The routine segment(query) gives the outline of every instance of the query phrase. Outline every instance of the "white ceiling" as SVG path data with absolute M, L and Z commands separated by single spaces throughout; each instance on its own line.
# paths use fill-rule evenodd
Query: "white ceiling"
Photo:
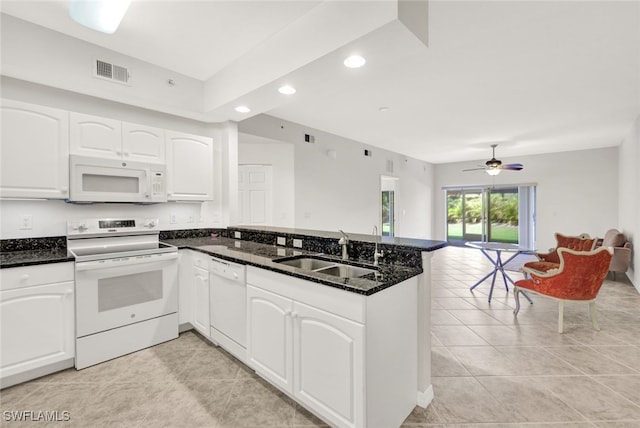
M 474 1 L 429 1 L 428 47 L 414 36 L 400 21 L 394 20 L 348 43 L 338 43 L 327 53 L 312 61 L 300 61 L 279 78 L 294 84 L 299 92 L 285 102 L 272 102 L 258 86 L 237 98 L 259 107 L 250 114 L 264 113 L 434 163 L 490 158 L 490 144 L 498 143 L 498 157 L 505 157 L 612 146 L 619 144 L 640 112 L 640 1 Z M 251 71 L 257 78 L 279 60 L 268 55 L 256 56 L 261 47 L 290 30 L 322 5 L 322 1 L 134 1 L 115 35 L 97 33 L 73 22 L 67 15 L 68 1 L 2 1 L 2 12 L 203 81 L 213 81 L 249 54 L 264 63 Z M 326 34 L 306 34 L 297 31 L 299 50 L 289 52 L 292 57 L 304 58 L 304 46 L 315 47 Z M 365 67 L 353 71 L 342 66 L 343 57 L 356 50 L 368 58 Z M 364 17 L 361 13 L 350 16 L 335 16 L 336 28 L 347 19 L 354 23 Z M 373 7 L 381 1 L 358 2 Z

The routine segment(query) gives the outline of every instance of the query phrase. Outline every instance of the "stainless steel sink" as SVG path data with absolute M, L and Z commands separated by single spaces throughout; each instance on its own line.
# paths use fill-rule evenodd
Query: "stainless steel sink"
M 320 272 L 326 274 L 336 276 L 343 278 L 347 278 L 360 277 L 364 276 L 368 274 L 376 272 L 376 270 L 349 265 L 341 264 L 337 264 L 329 267 L 315 271 Z
M 342 278 L 353 278 L 360 277 L 377 272 L 377 270 L 363 267 L 346 264 L 328 260 L 310 257 L 300 257 L 298 258 L 281 260 L 274 260 L 274 262 L 314 272 L 316 272 Z
M 299 268 L 301 269 L 313 271 L 335 265 L 335 262 L 324 260 L 317 259 L 313 258 L 297 258 L 292 260 L 276 261 L 278 263 Z

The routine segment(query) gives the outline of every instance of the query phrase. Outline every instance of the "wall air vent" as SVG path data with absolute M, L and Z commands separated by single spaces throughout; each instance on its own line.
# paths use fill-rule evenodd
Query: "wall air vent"
M 127 85 L 130 85 L 130 80 L 131 76 L 127 68 L 96 59 L 95 64 L 95 77 L 106 80 Z

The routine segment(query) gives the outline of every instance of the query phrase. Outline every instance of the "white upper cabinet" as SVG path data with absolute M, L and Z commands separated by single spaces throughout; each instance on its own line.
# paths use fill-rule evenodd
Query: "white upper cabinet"
M 163 129 L 125 122 L 113 119 L 71 112 L 70 117 L 70 150 L 72 154 L 155 163 L 165 163 L 165 138 Z
M 118 159 L 122 158 L 122 132 L 121 121 L 73 112 L 70 112 L 70 152 L 74 154 L 97 157 Z
M 122 122 L 122 145 L 123 155 L 125 159 L 154 163 L 165 163 L 165 132 L 163 129 L 125 122 Z
M 213 199 L 213 138 L 176 132 L 166 130 L 167 177 L 168 201 L 201 201 Z
M 0 197 L 33 198 L 64 199 L 68 197 L 69 169 L 69 141 L 68 112 L 62 110 L 10 100 L 2 100 L 1 112 L 0 169 Z

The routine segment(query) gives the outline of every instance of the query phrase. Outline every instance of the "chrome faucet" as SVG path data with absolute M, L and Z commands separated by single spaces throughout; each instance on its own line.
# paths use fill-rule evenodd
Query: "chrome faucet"
M 348 255 L 348 249 L 349 237 L 344 231 L 340 230 L 339 231 L 342 235 L 343 236 L 339 239 L 338 244 L 342 246 L 342 260 L 348 260 L 349 256 Z
M 378 267 L 379 263 L 379 258 L 384 256 L 384 252 L 381 250 L 379 253 L 378 248 L 378 242 L 379 240 L 378 229 L 376 225 L 374 225 L 373 228 L 373 234 L 375 238 L 375 248 L 373 258 L 374 256 L 374 261 L 373 265 Z

